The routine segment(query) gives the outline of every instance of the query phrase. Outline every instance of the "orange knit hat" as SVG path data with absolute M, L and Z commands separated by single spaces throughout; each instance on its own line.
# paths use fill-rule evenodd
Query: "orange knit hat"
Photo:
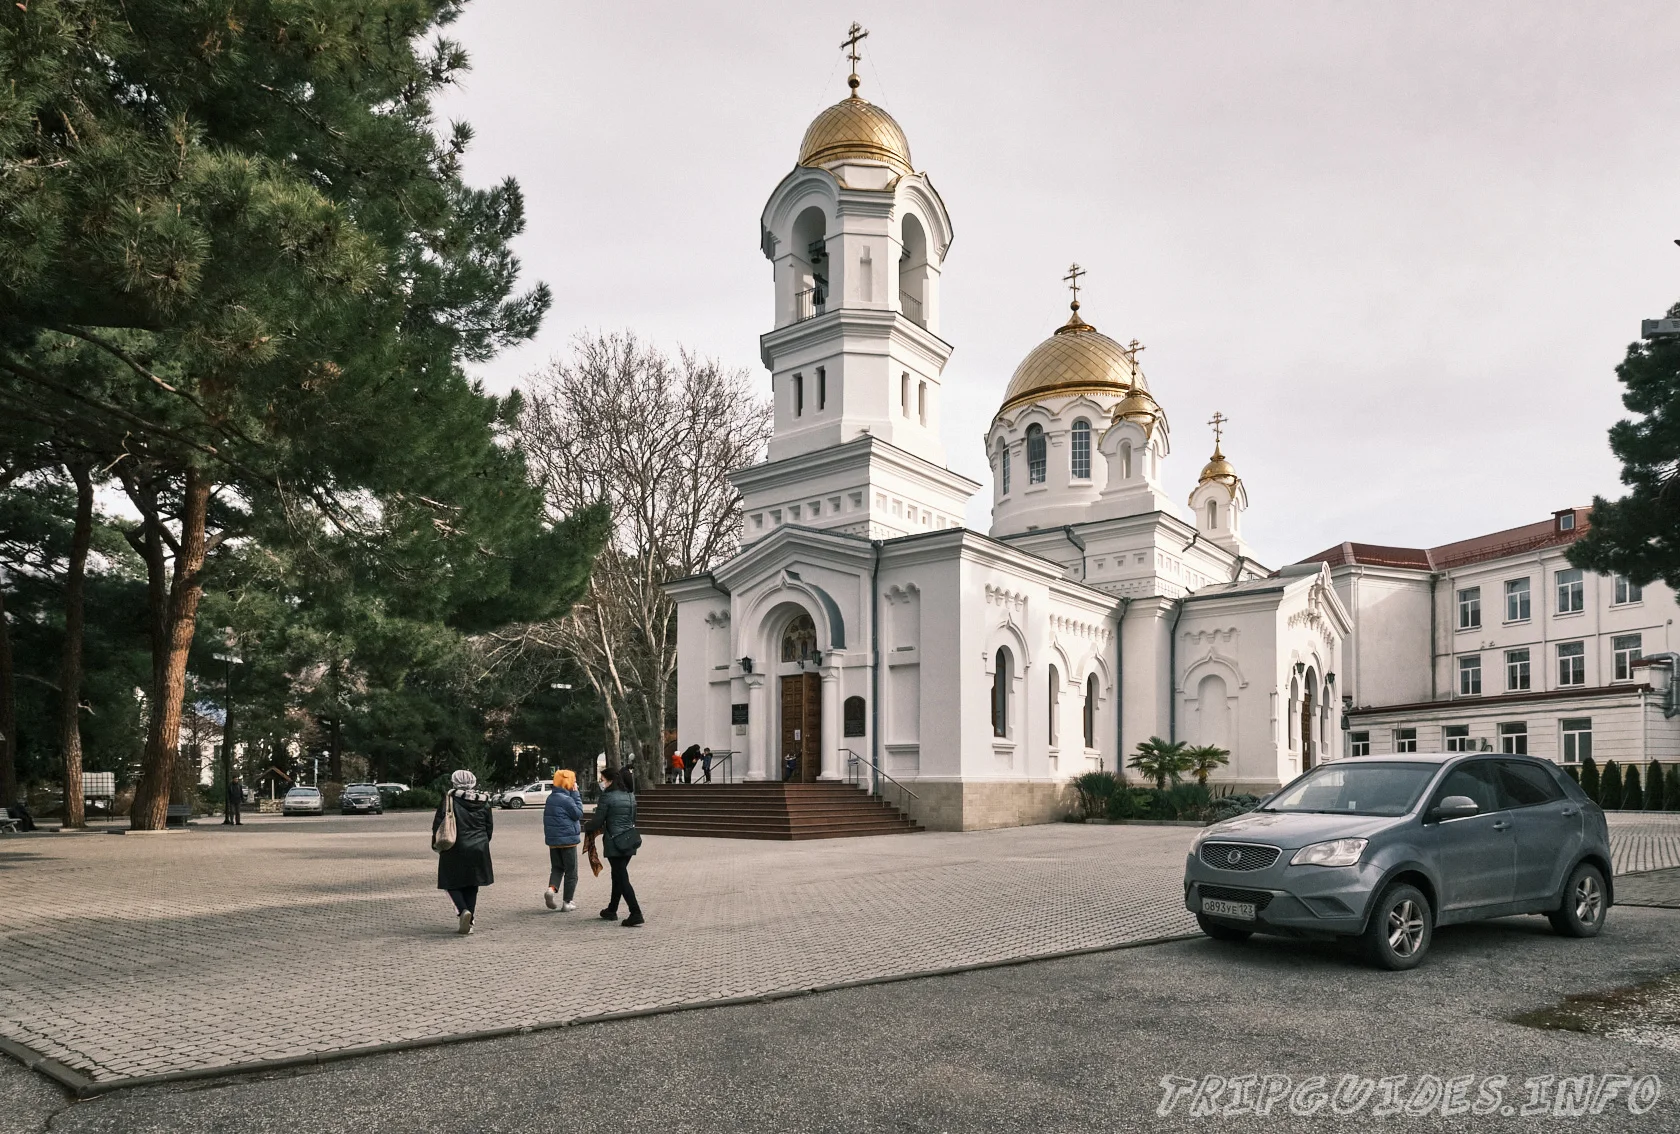
M 561 769 L 554 774 L 553 781 L 554 786 L 566 790 L 576 790 L 576 775 L 571 769 Z

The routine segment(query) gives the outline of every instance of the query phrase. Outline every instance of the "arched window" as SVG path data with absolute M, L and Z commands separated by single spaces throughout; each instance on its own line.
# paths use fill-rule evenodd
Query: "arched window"
M 1214 499 L 1207 501 L 1207 527 L 1210 531 L 1218 529 L 1218 502 Z
M 1044 431 L 1037 423 L 1029 426 L 1026 432 L 1026 447 L 1029 470 L 1029 484 L 1045 483 L 1047 467 L 1047 446 Z
M 816 630 L 811 616 L 807 613 L 801 613 L 792 619 L 783 633 L 781 643 L 781 661 L 786 662 L 801 662 L 809 659 L 817 652 Z
M 866 735 L 866 703 L 862 696 L 853 696 L 845 699 L 842 713 L 843 737 L 861 737 Z
M 998 447 L 998 458 L 1000 470 L 1001 494 L 1007 496 L 1011 489 L 1011 476 L 1010 459 L 1008 445 L 1006 441 L 1000 439 Z
M 1000 647 L 994 657 L 994 676 L 991 701 L 991 719 L 994 737 L 1006 737 L 1008 733 L 1008 701 L 1011 676 L 1011 658 L 1008 649 Z
M 1091 427 L 1088 421 L 1082 418 L 1073 422 L 1070 447 L 1070 470 L 1073 479 L 1089 479 L 1091 475 Z
M 1088 749 L 1094 749 L 1096 745 L 1095 725 L 1096 721 L 1096 709 L 1098 693 L 1098 677 L 1093 674 L 1087 678 L 1083 711 L 1084 746 Z
M 901 375 L 901 411 L 903 416 L 910 417 L 910 376 L 904 371 Z
M 1058 741 L 1059 715 L 1059 675 L 1055 665 L 1050 665 L 1048 671 L 1048 743 L 1054 747 Z
M 1132 475 L 1132 468 L 1133 452 L 1131 442 L 1123 441 L 1119 448 L 1120 475 L 1122 479 L 1130 479 Z

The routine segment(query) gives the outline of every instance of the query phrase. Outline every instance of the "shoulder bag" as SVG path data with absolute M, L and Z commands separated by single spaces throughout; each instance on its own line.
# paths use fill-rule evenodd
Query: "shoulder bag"
M 453 791 L 446 792 L 443 803 L 443 817 L 433 835 L 432 845 L 435 852 L 442 853 L 452 849 L 458 838 L 457 822 L 455 813 Z

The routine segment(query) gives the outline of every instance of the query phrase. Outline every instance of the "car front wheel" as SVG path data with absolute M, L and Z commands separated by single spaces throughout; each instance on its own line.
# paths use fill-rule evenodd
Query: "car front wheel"
M 1390 970 L 1406 970 L 1416 967 L 1426 955 L 1432 940 L 1432 914 L 1427 897 L 1417 887 L 1398 882 L 1385 890 L 1373 910 L 1364 938 L 1365 951 L 1374 964 Z
M 1547 915 L 1554 929 L 1560 935 L 1583 938 L 1596 936 L 1602 929 L 1609 905 L 1607 892 L 1602 872 L 1590 863 L 1581 863 L 1571 874 L 1565 889 L 1561 907 Z
M 524 807 L 524 800 L 520 797 L 516 796 L 509 801 L 509 805 L 511 808 L 518 809 Z
M 1213 920 L 1199 913 L 1196 920 L 1202 932 L 1207 936 L 1217 941 L 1234 942 L 1244 942 L 1252 935 L 1252 931 L 1227 925 Z

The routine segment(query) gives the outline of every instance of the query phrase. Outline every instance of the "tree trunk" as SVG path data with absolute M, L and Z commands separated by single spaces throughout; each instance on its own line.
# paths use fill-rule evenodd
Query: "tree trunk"
M 165 826 L 177 759 L 187 661 L 196 625 L 196 611 L 202 592 L 202 572 L 206 551 L 206 516 L 211 483 L 201 469 L 188 469 L 183 492 L 180 541 L 165 610 L 159 620 L 160 640 L 154 648 L 154 673 L 156 677 L 141 774 L 131 811 L 131 827 L 138 830 L 158 830 Z
M 15 757 L 16 747 L 15 740 L 16 720 L 13 660 L 4 601 L 4 576 L 0 573 L 0 805 L 10 809 L 18 797 Z
M 83 665 L 84 607 L 86 562 L 90 546 L 94 497 L 90 467 L 86 462 L 74 462 L 66 466 L 76 485 L 77 501 L 73 533 L 66 575 L 65 598 L 65 632 L 60 671 L 60 739 L 63 763 L 64 828 L 85 828 L 82 755 L 79 721 Z

